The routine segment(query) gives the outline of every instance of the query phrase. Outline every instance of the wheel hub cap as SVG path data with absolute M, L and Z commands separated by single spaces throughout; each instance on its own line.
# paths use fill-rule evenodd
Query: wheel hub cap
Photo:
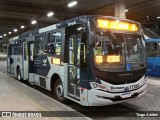
M 63 86 L 62 85 L 58 85 L 57 88 L 57 95 L 61 97 L 63 94 Z

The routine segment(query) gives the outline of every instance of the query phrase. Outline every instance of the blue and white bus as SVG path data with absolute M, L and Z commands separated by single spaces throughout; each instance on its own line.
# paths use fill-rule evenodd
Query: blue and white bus
M 72 100 L 84 106 L 100 106 L 120 103 L 135 98 L 143 96 L 146 92 L 146 64 L 145 47 L 143 43 L 143 33 L 140 24 L 130 20 L 104 16 L 81 16 L 62 22 L 43 28 L 27 32 L 12 38 L 9 40 L 8 51 L 8 58 L 7 62 L 8 72 L 17 76 L 18 80 L 26 81 L 42 87 L 54 93 L 57 100 L 64 102 L 68 99 Z
M 147 58 L 147 65 L 148 75 L 154 77 L 160 77 L 160 38 L 155 38 L 153 39 L 145 39 L 146 46 Z

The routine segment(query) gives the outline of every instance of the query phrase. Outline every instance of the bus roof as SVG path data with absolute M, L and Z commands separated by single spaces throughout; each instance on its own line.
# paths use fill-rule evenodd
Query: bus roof
M 10 38 L 9 41 L 13 41 L 19 39 L 19 36 L 17 36 Z
M 87 19 L 89 20 L 91 18 L 103 18 L 117 20 L 122 20 L 130 22 L 133 22 L 138 24 L 140 23 L 131 20 L 120 18 L 115 17 L 113 16 L 109 16 L 95 15 L 82 15 L 84 16 L 80 16 L 69 19 L 68 20 L 57 23 L 43 28 L 31 30 L 23 33 L 19 35 L 19 38 L 26 36 L 34 35 L 34 34 L 46 32 L 51 30 L 55 30 L 56 29 L 61 28 L 67 25 L 68 27 L 69 25 L 70 23 L 71 25 L 75 23 L 73 22 L 81 19 Z M 10 39 L 11 40 L 13 40 L 14 37 Z

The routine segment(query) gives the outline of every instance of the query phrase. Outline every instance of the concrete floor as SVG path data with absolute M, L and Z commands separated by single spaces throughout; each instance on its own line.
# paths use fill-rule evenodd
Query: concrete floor
M 6 71 L 4 67 L 5 65 L 6 67 L 6 62 L 4 61 L 0 61 L 0 101 L 0 111 L 76 111 L 71 108 L 61 103 L 38 91 L 20 82 L 9 76 L 8 75 L 7 73 L 2 73 Z M 47 120 L 54 119 L 58 120 L 65 119 L 69 120 L 73 118 L 65 117 L 56 117 L 56 113 L 54 116 L 55 116 L 54 118 L 50 117 L 40 118 L 33 118 L 36 120 L 42 119 Z M 82 117 L 80 117 L 75 118 L 81 120 L 84 119 L 90 119 L 79 113 L 77 111 L 77 115 Z M 6 119 L 8 118 L 0 118 L 0 120 Z M 12 118 L 16 120 L 18 119 L 16 118 Z M 17 118 L 20 119 L 24 119 L 24 118 Z M 53 113 L 54 115 L 54 112 Z
M 115 110 L 124 111 L 129 111 L 127 112 L 134 111 L 160 111 L 160 79 L 156 78 L 149 78 L 148 81 L 149 82 L 147 94 L 144 97 L 130 101 L 125 103 L 114 105 L 99 107 L 90 107 L 87 111 L 91 110 L 95 110 L 95 115 L 97 110 L 100 117 L 101 115 L 103 118 L 96 118 L 84 113 L 80 113 L 75 111 L 81 111 L 84 109 L 84 108 L 78 104 L 74 103 L 75 102 L 70 102 L 65 105 L 60 103 L 53 98 L 50 94 L 51 93 L 46 91 L 41 88 L 36 89 L 33 87 L 29 85 L 20 82 L 16 80 L 8 74 L 6 72 L 6 62 L 4 61 L 0 61 L 0 111 L 74 111 L 76 112 L 77 116 L 81 116 L 79 117 L 58 117 L 55 112 L 55 117 L 35 118 L 32 120 L 37 120 L 41 119 L 48 120 L 52 119 L 59 120 L 64 119 L 68 120 L 73 119 L 103 119 L 112 120 L 116 119 L 125 120 L 135 120 L 135 119 L 139 120 L 143 119 L 148 120 L 152 119 L 155 120 L 160 120 L 160 117 L 151 117 L 145 118 L 137 117 L 103 117 L 106 114 L 107 111 Z M 19 120 L 28 119 L 30 118 L 10 118 L 13 120 Z M 0 116 L 0 120 L 4 120 L 9 118 L 1 118 Z M 127 114 L 123 112 L 121 116 Z M 104 111 L 101 113 L 98 112 L 100 110 Z

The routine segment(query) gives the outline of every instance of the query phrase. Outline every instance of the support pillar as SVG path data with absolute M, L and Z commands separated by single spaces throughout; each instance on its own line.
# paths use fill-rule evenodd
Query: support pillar
M 125 0 L 115 0 L 115 17 L 122 18 L 126 18 L 125 9 Z

